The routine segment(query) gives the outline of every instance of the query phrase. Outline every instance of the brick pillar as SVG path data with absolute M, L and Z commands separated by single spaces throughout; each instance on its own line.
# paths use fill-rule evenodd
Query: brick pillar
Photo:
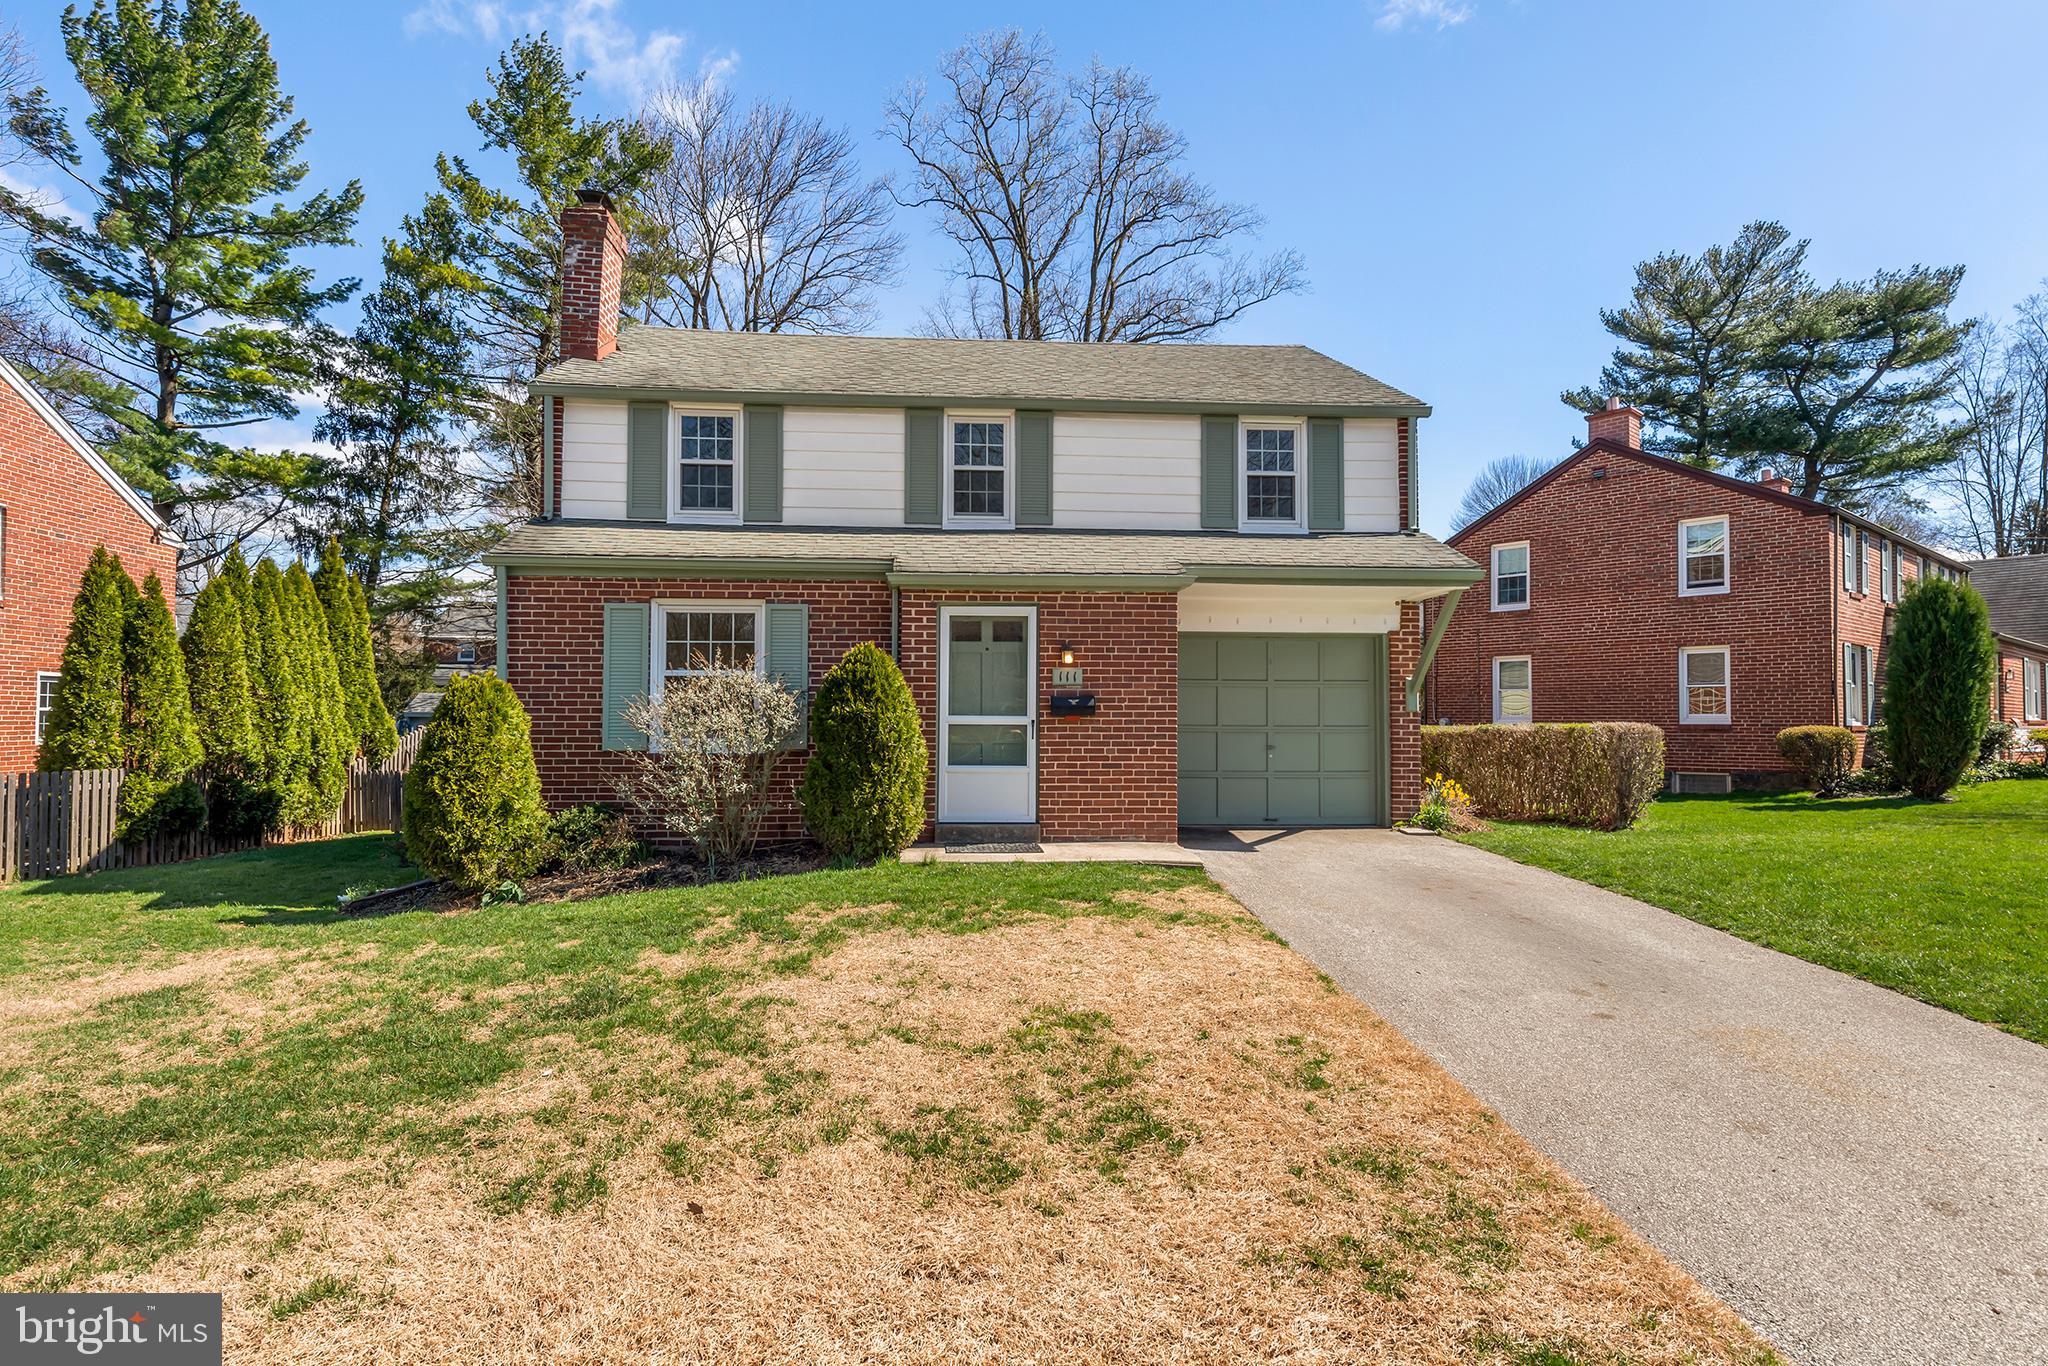
M 564 244 L 561 285 L 561 355 L 568 359 L 602 360 L 616 351 L 626 242 L 607 195 L 589 188 L 578 191 L 578 203 L 565 211 L 561 220 Z
M 1632 449 L 1641 449 L 1641 426 L 1643 414 L 1632 406 L 1624 406 L 1620 399 L 1609 397 L 1606 410 L 1587 415 L 1590 440 L 1603 440 Z
M 1419 665 L 1422 643 L 1422 609 L 1418 603 L 1403 603 L 1400 608 L 1400 627 L 1388 635 L 1388 739 L 1390 778 L 1390 820 L 1398 822 L 1412 818 L 1419 806 L 1422 781 L 1420 753 L 1420 716 L 1407 711 L 1405 703 L 1405 682 Z

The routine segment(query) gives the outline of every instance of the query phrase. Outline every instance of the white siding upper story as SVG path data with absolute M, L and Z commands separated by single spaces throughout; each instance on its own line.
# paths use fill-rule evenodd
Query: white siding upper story
M 1200 530 L 1201 419 L 1191 415 L 1057 413 L 1052 430 L 1055 525 L 1070 529 Z M 783 523 L 820 526 L 899 526 L 903 509 L 904 417 L 901 409 L 789 407 L 783 413 Z M 563 403 L 560 516 L 587 519 L 625 519 L 627 480 L 627 404 L 570 398 Z M 1343 420 L 1346 531 L 1384 532 L 1401 530 L 1395 418 L 1352 419 Z

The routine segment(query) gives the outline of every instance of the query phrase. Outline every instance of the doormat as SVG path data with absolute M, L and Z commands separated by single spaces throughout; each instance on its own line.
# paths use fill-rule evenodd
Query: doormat
M 1040 844 L 1028 842 L 1010 843 L 950 843 L 942 846 L 945 852 L 956 854 L 1028 854 L 1044 852 Z

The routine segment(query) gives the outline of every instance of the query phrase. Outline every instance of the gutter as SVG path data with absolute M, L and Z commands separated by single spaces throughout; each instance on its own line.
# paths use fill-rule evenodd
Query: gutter
M 1405 682 L 1405 709 L 1411 713 L 1420 713 L 1423 687 L 1433 660 L 1450 621 L 1460 603 L 1465 589 L 1459 588 L 1450 592 L 1444 603 L 1443 609 L 1427 635 L 1416 668 Z

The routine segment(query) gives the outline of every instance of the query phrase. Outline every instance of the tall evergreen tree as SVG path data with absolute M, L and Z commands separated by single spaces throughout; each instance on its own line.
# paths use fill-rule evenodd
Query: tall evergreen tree
M 118 833 L 122 839 L 140 841 L 159 834 L 176 835 L 196 828 L 204 814 L 203 796 L 193 773 L 203 758 L 174 623 L 158 576 L 149 573 L 125 622 L 123 649 L 125 683 L 124 774 L 119 803 Z
M 259 784 L 262 766 L 257 737 L 242 604 L 248 589 L 246 569 L 236 551 L 235 562 L 241 569 L 240 589 L 224 574 L 216 576 L 196 595 L 182 643 L 189 693 L 203 756 L 202 766 L 209 827 L 218 838 L 235 839 L 256 835 L 269 825 L 273 814 Z
M 444 155 L 436 160 L 437 187 L 419 212 L 405 219 L 404 248 L 423 284 L 451 290 L 462 321 L 478 418 L 473 446 L 487 463 L 484 494 L 507 519 L 538 513 L 541 428 L 538 403 L 524 397 L 528 381 L 559 358 L 561 239 L 559 216 L 582 186 L 595 186 L 626 202 L 668 158 L 668 149 L 630 120 L 579 117 L 574 104 L 583 76 L 568 71 L 561 51 L 546 34 L 515 40 L 486 77 L 490 95 L 469 105 L 469 116 L 483 137 L 484 148 L 512 159 L 511 182 L 495 185 L 460 156 Z
M 379 693 L 367 611 L 360 587 L 344 566 L 339 543 L 330 538 L 321 560 L 314 582 L 325 617 L 345 705 L 351 756 L 361 752 L 375 762 L 387 757 L 396 746 L 395 726 Z
M 250 579 L 252 656 L 257 664 L 252 681 L 255 728 L 262 759 L 262 782 L 277 825 L 306 824 L 315 804 L 309 781 L 312 764 L 311 734 L 315 723 L 311 693 L 304 684 L 304 670 L 287 623 L 283 575 L 269 559 L 260 560 Z
M 90 556 L 75 598 L 53 706 L 38 754 L 38 768 L 46 772 L 119 766 L 123 757 L 123 640 L 126 623 L 126 597 L 121 586 L 128 579 L 117 557 L 97 546 Z
M 295 560 L 285 573 L 283 597 L 288 629 L 293 635 L 312 715 L 309 778 L 312 802 L 308 824 L 327 819 L 339 810 L 346 790 L 348 767 L 357 749 L 326 616 L 313 581 L 302 563 Z
M 1975 589 L 1936 577 L 1915 582 L 1896 611 L 1886 667 L 1882 717 L 1890 759 L 1901 782 L 1918 798 L 1937 799 L 1949 792 L 1976 757 L 1990 717 L 1989 700 L 1997 666 L 1997 648 L 1985 603 Z
M 35 196 L 0 187 L 0 213 L 29 234 L 34 267 L 50 282 L 95 365 L 84 396 L 99 414 L 103 446 L 124 477 L 168 507 L 295 490 L 304 476 L 303 458 L 236 448 L 215 434 L 249 422 L 294 415 L 293 391 L 311 387 L 323 342 L 319 313 L 354 290 L 353 279 L 319 287 L 298 256 L 308 249 L 347 243 L 363 197 L 358 183 L 287 203 L 306 177 L 304 120 L 294 120 L 262 27 L 233 0 L 97 0 L 88 13 L 67 9 L 62 20 L 66 53 L 90 107 L 82 125 L 101 171 L 91 176 L 66 115 L 39 89 L 12 101 L 12 127 L 28 147 L 71 177 L 66 193 L 85 208 L 83 221 L 64 216 Z

